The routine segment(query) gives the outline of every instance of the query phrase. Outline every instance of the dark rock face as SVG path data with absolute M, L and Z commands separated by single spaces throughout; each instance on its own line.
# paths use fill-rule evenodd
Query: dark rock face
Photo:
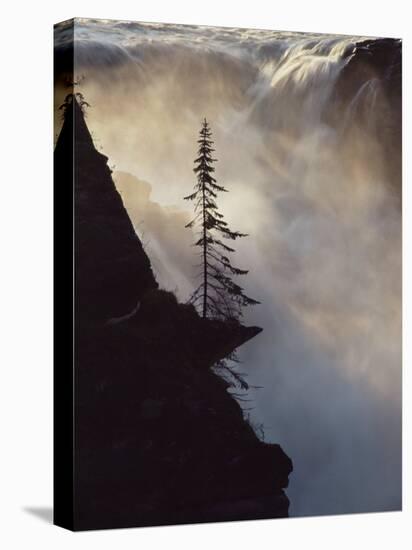
M 384 38 L 382 39 L 372 39 L 356 43 L 352 49 L 347 52 L 349 58 L 347 63 L 343 69 L 336 85 L 337 94 L 343 99 L 349 100 L 355 96 L 360 84 L 372 78 L 378 78 L 382 83 L 388 97 L 398 97 L 401 93 L 402 48 L 401 41 L 397 39 Z
M 395 193 L 401 198 L 402 148 L 402 43 L 400 39 L 381 38 L 358 42 L 347 51 L 348 60 L 341 72 L 335 85 L 333 101 L 331 103 L 334 107 L 334 117 L 329 112 L 327 115 L 334 125 L 338 126 L 341 118 L 349 109 L 356 107 L 356 123 L 373 129 L 373 133 L 380 148 L 377 156 L 382 156 L 386 172 L 385 177 L 390 183 Z M 368 120 L 372 108 L 374 116 L 373 120 Z M 368 95 L 368 88 L 374 92 Z
M 96 151 L 79 107 L 75 100 L 67 111 L 64 125 L 56 149 L 56 162 L 59 185 L 71 185 L 65 169 L 74 131 L 76 162 L 75 192 L 76 260 L 75 417 L 75 529 L 85 529 L 282 517 L 288 516 L 289 502 L 283 490 L 287 486 L 292 463 L 279 446 L 261 442 L 244 418 L 240 406 L 227 392 L 228 384 L 211 370 L 214 363 L 260 332 L 261 328 L 201 319 L 192 306 L 179 304 L 171 293 L 159 290 L 146 255 L 115 189 L 105 157 Z
M 60 181 L 62 185 L 73 185 L 66 181 L 65 156 L 75 135 L 74 145 L 75 171 L 74 178 L 75 186 L 74 190 L 75 200 L 74 212 L 75 224 L 75 277 L 77 314 L 83 317 L 101 319 L 123 314 L 132 308 L 136 302 L 148 289 L 157 287 L 150 264 L 123 205 L 121 198 L 112 182 L 111 171 L 107 165 L 107 158 L 96 150 L 77 101 L 73 101 L 73 107 L 67 108 L 65 121 L 55 149 L 55 164 L 57 168 L 56 181 Z

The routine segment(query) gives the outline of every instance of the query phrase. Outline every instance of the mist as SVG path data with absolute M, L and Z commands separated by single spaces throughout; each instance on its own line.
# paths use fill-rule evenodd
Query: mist
M 86 119 L 97 148 L 109 157 L 115 182 L 162 287 L 172 290 L 185 302 L 195 287 L 193 236 L 185 226 L 192 214 L 183 197 L 191 192 L 195 180 L 192 172 L 201 120 L 206 116 L 212 128 L 217 160 L 216 177 L 230 192 L 219 197 L 219 207 L 232 228 L 250 234 L 236 245 L 236 265 L 251 271 L 242 281 L 247 293 L 262 303 L 245 312 L 244 323 L 262 326 L 264 332 L 238 351 L 249 384 L 260 388 L 249 390 L 248 415 L 266 441 L 279 443 L 295 464 L 288 491 L 291 516 L 397 510 L 401 509 L 401 215 L 395 182 L 389 181 L 375 120 L 390 109 L 377 81 L 360 82 L 358 91 L 344 111 L 333 97 L 334 84 L 347 60 L 346 51 L 362 37 L 352 37 L 113 22 L 97 26 L 90 20 L 76 20 L 76 69 L 84 78 L 79 89 L 90 104 Z M 65 94 L 63 75 L 59 94 Z

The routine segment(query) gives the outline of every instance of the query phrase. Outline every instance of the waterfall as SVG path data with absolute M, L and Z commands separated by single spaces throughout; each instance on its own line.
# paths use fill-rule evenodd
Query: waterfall
M 80 45 L 75 52 L 79 73 L 87 75 L 81 89 L 91 106 L 87 121 L 103 150 L 120 171 L 133 175 L 124 201 L 136 227 L 141 227 L 159 263 L 165 265 L 158 280 L 163 287 L 175 290 L 183 302 L 194 288 L 194 261 L 185 224 L 187 205 L 182 199 L 192 188 L 197 131 L 204 115 L 212 125 L 216 149 L 216 177 L 229 191 L 218 202 L 228 224 L 251 236 L 235 246 L 240 265 L 251 270 L 242 282 L 246 291 L 263 304 L 246 312 L 245 323 L 263 327 L 263 333 L 242 348 L 240 355 L 251 385 L 263 387 L 248 394 L 253 399 L 252 422 L 263 426 L 266 440 L 279 443 L 295 463 L 289 489 L 292 516 L 399 509 L 401 496 L 401 283 L 401 219 L 399 207 L 399 148 L 393 136 L 400 136 L 400 94 L 391 80 L 399 59 L 396 42 L 358 37 L 286 32 L 140 24 L 116 25 L 79 20 L 77 29 Z

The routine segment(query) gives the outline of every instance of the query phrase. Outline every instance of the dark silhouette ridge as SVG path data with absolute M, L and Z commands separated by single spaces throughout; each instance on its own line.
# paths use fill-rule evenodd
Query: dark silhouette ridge
M 57 185 L 72 186 L 72 182 L 67 180 L 66 162 L 71 162 L 65 156 L 74 142 L 75 173 L 74 178 L 75 264 L 76 314 L 89 318 L 108 318 L 128 312 L 146 291 L 157 287 L 149 261 L 136 234 L 124 208 L 121 198 L 114 186 L 111 177 L 111 171 L 107 165 L 107 158 L 96 150 L 79 104 L 74 99 L 64 112 L 64 123 L 56 145 L 55 153 L 56 179 Z
M 86 529 L 283 517 L 287 516 L 289 503 L 284 491 L 292 468 L 291 461 L 279 446 L 260 441 L 244 418 L 240 405 L 227 393 L 228 383 L 214 373 L 210 367 L 262 330 L 258 327 L 246 327 L 236 322 L 202 319 L 191 305 L 179 304 L 173 294 L 158 289 L 148 258 L 134 230 L 112 180 L 106 157 L 95 149 L 81 109 L 75 99 L 66 110 L 64 123 L 56 148 L 56 185 L 73 186 L 69 177 L 70 147 L 75 143 L 75 241 L 76 245 L 75 330 L 75 371 L 74 530 Z

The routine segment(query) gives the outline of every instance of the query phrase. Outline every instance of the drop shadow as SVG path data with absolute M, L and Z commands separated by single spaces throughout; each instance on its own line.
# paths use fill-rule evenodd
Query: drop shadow
M 25 507 L 24 506 L 23 511 L 31 515 L 36 517 L 41 520 L 49 524 L 53 524 L 53 508 L 51 507 L 38 507 L 32 506 L 34 507 Z

